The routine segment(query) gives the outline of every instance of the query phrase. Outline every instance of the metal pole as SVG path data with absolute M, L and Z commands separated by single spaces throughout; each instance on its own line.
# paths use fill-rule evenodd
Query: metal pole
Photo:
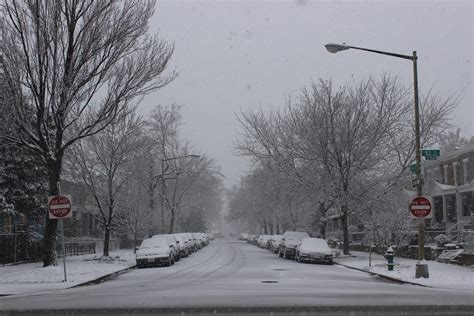
M 423 183 L 421 177 L 421 155 L 420 132 L 419 102 L 418 89 L 417 57 L 416 51 L 413 51 L 413 58 L 414 88 L 415 122 L 416 153 L 416 175 L 418 183 L 417 184 L 417 196 L 422 196 L 422 189 Z M 423 262 L 425 258 L 424 245 L 425 247 L 425 226 L 424 219 L 418 219 L 418 257 L 419 261 L 416 266 L 416 278 L 423 277 L 428 279 L 428 266 Z
M 65 243 L 64 236 L 64 219 L 59 219 L 60 223 L 59 221 L 61 232 L 62 248 L 63 258 L 63 262 L 64 278 L 64 282 L 67 282 L 66 262 L 66 260 Z M 58 189 L 58 194 L 61 195 L 61 193 L 60 182 L 57 183 Z
M 60 223 L 62 240 L 62 246 L 63 258 L 64 276 L 64 282 L 67 282 L 66 264 L 66 254 L 65 249 L 64 232 L 64 219 L 60 219 Z
M 164 166 L 165 160 L 163 157 L 161 167 L 161 231 L 164 235 L 165 231 L 164 216 L 164 208 L 165 202 L 164 204 L 165 185 L 165 179 L 164 174 L 165 170 Z

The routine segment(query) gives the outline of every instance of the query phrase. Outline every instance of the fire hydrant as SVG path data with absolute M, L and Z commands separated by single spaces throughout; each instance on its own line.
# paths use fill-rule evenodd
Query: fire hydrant
M 387 258 L 387 263 L 388 271 L 393 271 L 394 265 L 394 251 L 392 247 L 389 247 L 386 252 L 385 254 L 386 260 Z

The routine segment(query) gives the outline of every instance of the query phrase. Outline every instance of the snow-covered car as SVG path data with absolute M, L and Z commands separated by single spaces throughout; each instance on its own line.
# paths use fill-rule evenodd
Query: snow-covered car
M 180 254 L 181 257 L 188 257 L 191 252 L 189 243 L 187 238 L 184 233 L 176 233 L 178 234 L 174 234 L 174 235 L 176 239 L 179 244 Z
M 302 239 L 310 237 L 307 232 L 303 232 L 287 231 L 283 235 L 279 245 L 279 257 L 288 258 L 294 258 L 296 251 L 297 246 L 301 243 Z
M 279 245 L 283 236 L 281 235 L 272 235 L 269 242 L 269 250 L 273 253 L 278 253 L 279 249 Z
M 155 235 L 151 237 L 154 238 L 165 238 L 167 241 L 170 247 L 172 247 L 172 251 L 174 258 L 175 261 L 179 261 L 181 257 L 180 254 L 180 246 L 175 236 L 170 234 L 162 234 L 160 235 Z
M 327 243 L 324 239 L 318 238 L 303 238 L 300 244 L 297 246 L 296 251 L 295 260 L 299 262 L 317 262 L 329 264 L 333 264 L 333 256 L 332 252 Z
M 249 235 L 250 234 L 244 233 L 240 233 L 239 240 L 241 240 L 246 241 Z
M 200 237 L 199 233 L 191 233 L 192 235 L 193 240 L 195 248 L 196 251 L 202 248 L 201 238 Z
M 153 238 L 145 239 L 137 250 L 136 253 L 136 262 L 138 268 L 142 268 L 148 266 L 153 266 L 164 265 L 169 266 L 175 263 L 173 251 L 172 247 L 169 244 L 169 239 L 162 237 Z
M 258 239 L 257 246 L 261 248 L 267 248 L 267 243 L 269 240 L 271 236 L 272 235 L 260 235 Z

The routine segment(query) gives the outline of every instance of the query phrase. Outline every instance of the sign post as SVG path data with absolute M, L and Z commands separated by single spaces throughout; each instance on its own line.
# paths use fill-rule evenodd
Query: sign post
M 55 196 L 48 196 L 48 210 L 50 219 L 56 219 L 60 220 L 59 224 L 60 224 L 61 235 L 62 247 L 63 258 L 64 276 L 64 282 L 67 282 L 66 263 L 65 243 L 64 238 L 64 218 L 68 218 L 72 217 L 72 209 L 71 211 L 72 203 L 72 199 L 70 195 L 59 195 Z

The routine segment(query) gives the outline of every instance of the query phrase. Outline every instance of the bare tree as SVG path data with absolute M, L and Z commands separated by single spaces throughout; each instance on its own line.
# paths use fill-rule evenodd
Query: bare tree
M 48 170 L 50 195 L 58 195 L 58 183 L 61 177 L 63 156 L 67 148 L 77 141 L 97 133 L 114 121 L 124 110 L 126 105 L 139 100 L 142 96 L 168 84 L 174 79 L 176 73 L 164 74 L 174 49 L 156 35 L 148 35 L 148 22 L 154 11 L 155 1 L 128 0 L 119 2 L 110 0 L 93 1 L 89 0 L 65 1 L 61 0 L 41 1 L 26 1 L 4 0 L 0 8 L 1 31 L 0 52 L 0 65 L 7 87 L 7 96 L 19 132 L 2 134 L 8 141 L 24 146 L 41 155 Z M 44 267 L 56 262 L 55 250 L 57 221 L 47 219 L 44 240 Z
M 144 123 L 140 118 L 135 116 L 133 112 L 127 115 L 123 115 L 118 121 L 111 124 L 98 134 L 78 141 L 73 145 L 67 158 L 68 166 L 74 178 L 79 178 L 86 187 L 91 197 L 87 207 L 89 213 L 93 215 L 104 227 L 104 242 L 103 255 L 108 257 L 110 236 L 116 215 L 119 211 L 120 196 L 124 193 L 124 187 L 134 174 L 129 165 L 136 161 L 135 156 L 139 153 L 144 144 L 142 135 Z
M 395 158 L 389 156 L 402 157 L 391 152 L 396 147 L 399 153 L 404 150 L 403 159 L 409 161 L 413 160 L 413 144 L 403 144 L 398 132 L 407 131 L 403 134 L 405 139 L 413 139 L 407 128 L 412 131 L 409 119 L 412 113 L 412 104 L 409 89 L 401 86 L 397 79 L 389 76 L 384 76 L 378 81 L 370 79 L 335 90 L 330 82 L 322 80 L 303 90 L 299 97 L 290 101 L 287 110 L 281 113 L 246 112 L 239 117 L 242 128 L 242 136 L 237 144 L 237 148 L 241 154 L 252 157 L 258 161 L 271 159 L 284 172 L 301 183 L 310 184 L 324 196 L 329 197 L 320 200 L 321 211 L 325 214 L 329 208 L 338 208 L 340 212 L 330 217 L 341 219 L 345 253 L 349 253 L 349 238 L 348 219 L 350 214 L 355 214 L 355 210 L 350 207 L 360 196 L 370 195 L 370 186 L 362 186 L 368 190 L 361 190 L 361 181 L 374 178 L 378 180 L 369 182 L 375 186 L 386 180 L 382 175 L 391 173 L 394 168 L 399 174 L 401 169 L 394 167 Z M 425 115 L 423 122 L 425 144 L 433 135 L 433 131 L 443 127 L 456 102 L 451 98 L 443 100 L 428 95 L 422 103 Z M 329 219 L 324 216 L 320 221 L 324 224 Z M 324 234 L 324 225 L 320 231 Z

